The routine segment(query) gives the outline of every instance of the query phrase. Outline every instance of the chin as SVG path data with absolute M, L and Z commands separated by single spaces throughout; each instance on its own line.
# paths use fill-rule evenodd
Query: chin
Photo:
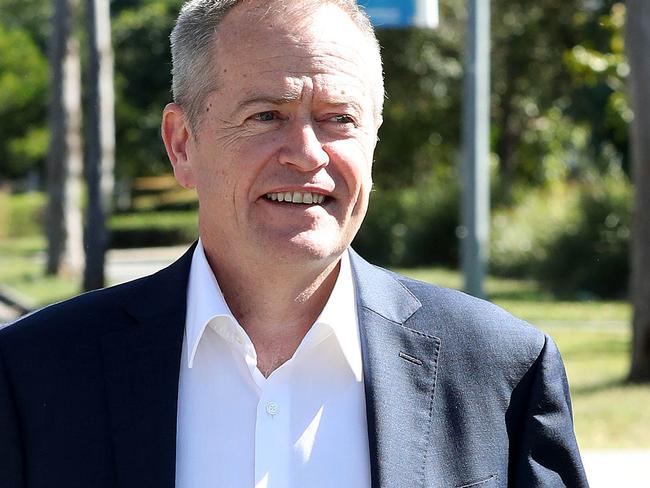
M 339 257 L 347 248 L 348 244 L 332 237 L 318 233 L 309 232 L 307 233 L 302 233 L 292 237 L 289 241 L 279 248 L 282 250 L 282 258 L 286 259 L 289 263 L 296 263 L 308 261 L 315 262 L 323 262 L 328 264 Z

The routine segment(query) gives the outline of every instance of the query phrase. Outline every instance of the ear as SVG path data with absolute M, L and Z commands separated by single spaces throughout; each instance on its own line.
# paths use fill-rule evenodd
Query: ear
M 193 188 L 197 185 L 193 167 L 190 161 L 188 147 L 191 142 L 191 132 L 182 107 L 174 103 L 170 103 L 164 108 L 162 117 L 161 130 L 162 139 L 163 139 L 167 154 L 173 167 L 175 177 L 179 184 L 186 188 Z

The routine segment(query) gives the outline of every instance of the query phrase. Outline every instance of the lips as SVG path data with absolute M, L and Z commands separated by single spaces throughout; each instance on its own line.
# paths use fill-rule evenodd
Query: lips
M 325 201 L 326 197 L 325 195 L 313 192 L 301 192 L 296 191 L 292 192 L 280 192 L 268 193 L 265 195 L 266 199 L 273 201 L 284 202 L 298 204 L 321 204 Z

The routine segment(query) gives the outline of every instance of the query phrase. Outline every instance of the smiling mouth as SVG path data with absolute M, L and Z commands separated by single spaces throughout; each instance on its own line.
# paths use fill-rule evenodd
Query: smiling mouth
M 265 195 L 266 199 L 273 201 L 290 203 L 311 205 L 316 204 L 321 204 L 325 201 L 327 197 L 321 194 L 310 192 L 279 192 L 277 193 L 268 193 Z

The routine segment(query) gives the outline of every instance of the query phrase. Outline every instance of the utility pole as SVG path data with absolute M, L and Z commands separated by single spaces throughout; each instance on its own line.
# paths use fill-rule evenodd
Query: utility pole
M 490 0 L 468 0 L 468 26 L 466 48 L 463 102 L 463 153 L 462 172 L 463 176 L 462 223 L 459 234 L 461 242 L 461 262 L 465 280 L 465 292 L 481 298 L 485 296 L 483 285 L 488 261 L 489 229 L 490 220 L 489 153 L 490 63 Z

